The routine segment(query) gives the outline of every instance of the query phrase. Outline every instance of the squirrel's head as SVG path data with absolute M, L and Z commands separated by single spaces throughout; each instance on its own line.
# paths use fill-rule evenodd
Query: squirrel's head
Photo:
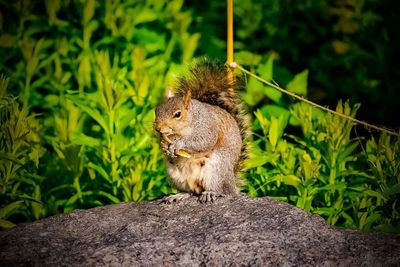
M 190 112 L 192 107 L 191 98 L 191 94 L 189 90 L 184 96 L 178 95 L 174 95 L 170 90 L 164 102 L 159 105 L 156 109 L 156 116 L 154 128 L 159 134 L 168 136 L 171 135 L 183 136 L 189 129 L 189 123 L 191 119 L 191 114 Z

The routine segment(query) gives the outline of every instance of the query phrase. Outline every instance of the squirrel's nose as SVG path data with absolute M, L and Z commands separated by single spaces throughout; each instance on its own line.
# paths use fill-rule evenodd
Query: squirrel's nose
M 155 130 L 160 133 L 161 131 L 161 126 L 157 124 L 156 126 L 155 124 Z

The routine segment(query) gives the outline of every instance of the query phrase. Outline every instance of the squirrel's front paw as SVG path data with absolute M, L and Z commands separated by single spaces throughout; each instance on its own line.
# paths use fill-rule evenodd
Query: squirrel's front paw
M 216 197 L 222 197 L 222 195 L 211 191 L 203 191 L 199 197 L 199 201 L 202 203 L 213 202 L 218 198 Z
M 183 149 L 183 145 L 182 144 L 178 142 L 173 142 L 175 143 L 170 143 L 168 147 L 168 151 L 166 152 L 170 157 L 175 158 L 180 155 L 176 154 L 179 153 L 177 152 Z
M 166 153 L 166 154 L 172 158 L 176 158 L 177 157 L 176 152 L 177 151 L 176 146 L 174 143 L 170 143 L 168 146 Z
M 174 143 L 169 143 L 163 140 L 162 142 L 161 140 L 161 148 L 164 153 L 169 157 L 174 158 L 178 157 L 177 156 L 175 153 L 176 150 L 175 145 Z
M 162 139 L 160 143 L 160 146 L 163 152 L 166 153 L 168 150 L 169 144 L 166 140 Z
M 172 149 L 173 151 L 173 144 L 171 143 L 166 142 L 168 141 L 162 140 L 161 143 L 161 148 L 162 150 L 167 156 L 172 157 L 176 157 L 173 152 Z

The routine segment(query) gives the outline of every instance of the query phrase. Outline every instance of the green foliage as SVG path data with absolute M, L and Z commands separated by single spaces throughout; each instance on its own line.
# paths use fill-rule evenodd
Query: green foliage
M 309 98 L 319 103 L 334 106 L 339 98 L 350 99 L 355 102 L 362 102 L 364 108 L 359 111 L 359 118 L 395 128 L 399 126 L 398 118 L 391 115 L 397 112 L 397 103 L 400 98 L 397 57 L 400 29 L 397 25 L 398 20 L 399 6 L 396 1 L 386 0 L 359 0 L 349 1 L 303 0 L 293 1 L 271 0 L 234 1 L 235 52 L 251 52 L 254 56 L 251 60 L 234 57 L 238 63 L 252 65 L 256 59 L 266 55 L 274 55 L 277 61 L 274 78 L 280 84 L 287 84 L 290 79 L 288 72 L 297 73 L 307 68 L 310 72 L 309 83 Z M 188 5 L 194 9 L 194 29 L 202 34 L 198 54 L 206 54 L 215 57 L 225 57 L 226 49 L 226 35 L 225 28 L 214 25 L 225 25 L 226 1 L 190 1 Z
M 23 192 L 36 202 L 30 202 L 31 214 L 24 210 L 25 219 L 15 218 L 15 221 L 31 220 L 61 212 L 124 201 L 137 201 L 156 198 L 173 190 L 166 183 L 166 176 L 162 156 L 153 133 L 154 107 L 162 97 L 164 88 L 171 83 L 174 75 L 179 72 L 184 63 L 190 62 L 198 44 L 200 34 L 187 32 L 192 20 L 190 12 L 182 10 L 183 1 L 93 1 L 56 0 L 52 1 L 19 1 L 13 4 L 0 0 L 1 13 L 0 32 L 0 67 L 3 73 L 10 77 L 9 90 L 13 95 L 18 95 L 23 108 L 18 112 L 18 101 L 7 97 L 2 100 L 9 113 L 27 120 L 25 128 L 41 125 L 35 148 L 31 143 L 30 148 L 45 150 L 40 162 L 36 150 L 29 152 L 35 164 L 28 164 L 28 159 L 22 160 L 20 154 L 11 154 L 18 159 L 10 158 L 3 169 L 11 177 L 5 176 L 2 189 L 7 196 L 2 203 L 5 209 L 2 219 L 11 216 L 10 210 L 20 211 L 28 200 L 21 201 L 15 195 L 23 182 L 32 185 Z M 41 176 L 25 176 L 21 182 L 22 169 L 26 166 Z M 19 117 L 1 116 L 5 127 Z M 26 150 L 10 152 L 6 149 L 2 157 L 10 157 L 11 153 L 28 154 Z M 16 166 L 20 169 L 18 173 L 8 171 Z M 26 142 L 17 136 L 17 142 Z M 5 221 L 2 226 L 12 226 Z M 14 191 L 13 196 L 9 196 L 10 191 Z
M 0 204 L 0 227 L 8 228 L 15 226 L 9 218 L 17 218 L 19 215 L 28 220 L 41 218 L 43 215 L 41 207 L 40 187 L 39 186 L 43 178 L 37 175 L 39 160 L 42 155 L 42 149 L 40 145 L 40 138 L 38 134 L 39 126 L 34 115 L 29 115 L 26 108 L 20 108 L 19 105 L 13 97 L 7 95 L 6 88 L 9 80 L 2 76 L 0 78 Z
M 364 230 L 374 229 L 399 233 L 399 221 L 400 167 L 399 139 L 382 134 L 377 143 L 373 138 L 367 141 L 365 150 L 363 146 L 363 138 L 353 138 L 351 134 L 354 126 L 352 122 L 343 118 L 319 111 L 304 103 L 294 103 L 283 105 L 282 95 L 271 104 L 264 105 L 255 111 L 254 129 L 257 137 L 251 157 L 247 162 L 249 185 L 246 191 L 255 196 L 270 195 L 277 199 L 287 201 L 303 209 L 322 215 L 329 224 L 358 228 Z M 358 104 L 351 107 L 348 101 L 343 104 L 340 100 L 335 111 L 354 118 L 360 106 Z M 294 84 L 304 92 L 307 87 L 306 70 L 287 83 L 288 89 Z M 249 86 L 260 86 L 249 78 L 247 99 L 251 98 L 251 93 L 256 91 Z M 260 100 L 260 96 L 255 92 L 254 98 Z M 290 130 L 297 134 L 289 134 Z
M 399 201 L 400 189 L 400 138 L 394 139 L 387 135 L 382 134 L 377 141 L 373 138 L 368 141 L 363 155 L 370 165 L 370 171 L 372 176 L 371 187 L 374 191 L 370 198 L 365 200 L 356 206 L 361 213 L 359 219 L 362 224 L 369 226 L 377 221 L 380 223 L 375 229 L 391 232 L 400 232 L 399 226 L 400 224 L 400 205 Z M 375 217 L 367 216 L 374 213 Z

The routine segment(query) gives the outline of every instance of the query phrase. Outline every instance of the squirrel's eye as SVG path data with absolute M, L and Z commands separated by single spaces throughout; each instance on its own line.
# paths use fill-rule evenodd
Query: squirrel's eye
M 174 114 L 174 118 L 175 118 L 179 119 L 181 116 L 181 111 L 176 111 Z

